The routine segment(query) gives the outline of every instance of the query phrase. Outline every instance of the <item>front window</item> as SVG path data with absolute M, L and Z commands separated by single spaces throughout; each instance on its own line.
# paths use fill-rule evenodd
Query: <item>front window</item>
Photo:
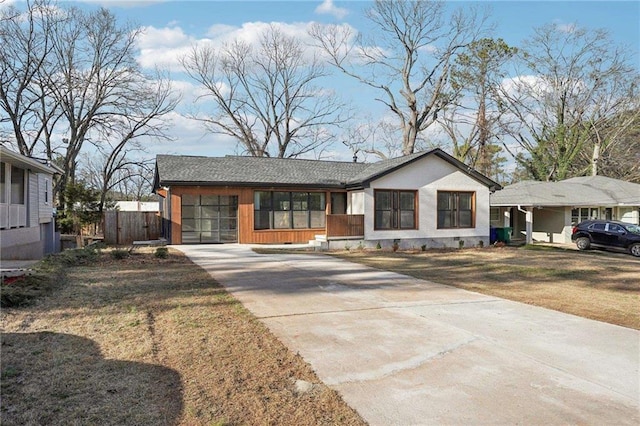
M 581 222 L 587 220 L 595 220 L 599 219 L 599 209 L 596 207 L 584 207 L 580 208 L 572 208 L 572 224 L 576 225 Z
M 11 167 L 11 204 L 25 204 L 25 170 L 17 167 Z
M 437 221 L 438 229 L 463 228 L 471 228 L 475 227 L 475 193 L 471 192 L 463 192 L 439 191 L 437 197 Z
M 416 229 L 416 191 L 386 190 L 374 190 L 375 230 L 406 229 Z
M 321 192 L 254 191 L 254 230 L 275 229 L 298 229 L 325 228 L 325 208 L 326 204 L 325 193 Z

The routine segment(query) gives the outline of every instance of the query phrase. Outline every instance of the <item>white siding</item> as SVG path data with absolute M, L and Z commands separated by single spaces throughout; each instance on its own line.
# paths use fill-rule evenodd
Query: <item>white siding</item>
M 39 223 L 48 223 L 52 221 L 52 202 L 51 198 L 52 194 L 52 186 L 51 177 L 45 174 L 38 174 L 39 198 L 38 210 L 39 212 Z
M 27 171 L 27 179 L 28 183 L 27 198 L 28 208 L 27 206 L 28 217 L 28 221 L 27 226 L 31 227 L 38 226 L 39 222 L 39 200 L 38 179 L 38 175 L 30 171 Z
M 365 223 L 365 238 L 369 240 L 434 238 L 432 239 L 462 238 L 484 238 L 489 236 L 489 189 L 457 168 L 436 156 L 428 156 L 376 180 L 365 191 L 364 207 L 366 212 Z M 374 231 L 374 205 L 373 194 L 375 189 L 418 190 L 419 209 L 418 214 L 418 230 L 394 230 Z M 450 191 L 470 191 L 475 192 L 476 204 L 475 228 L 449 229 L 437 229 L 437 190 Z
M 365 195 L 364 191 L 353 191 L 348 193 L 347 200 L 347 214 L 365 214 L 364 207 L 364 199 Z

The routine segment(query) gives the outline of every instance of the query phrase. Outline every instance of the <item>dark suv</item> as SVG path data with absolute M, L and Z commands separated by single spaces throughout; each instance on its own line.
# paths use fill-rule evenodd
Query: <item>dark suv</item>
M 622 249 L 626 249 L 634 256 L 640 257 L 640 226 L 623 222 L 602 220 L 588 220 L 580 223 L 573 228 L 571 239 L 575 242 L 579 250 L 586 250 L 592 246 L 597 246 Z

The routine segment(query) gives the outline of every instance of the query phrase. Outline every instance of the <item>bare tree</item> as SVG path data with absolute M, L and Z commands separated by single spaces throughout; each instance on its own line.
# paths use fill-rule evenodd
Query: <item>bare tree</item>
M 372 155 L 378 159 L 383 160 L 390 158 L 394 158 L 402 155 L 400 148 L 394 141 L 398 140 L 399 133 L 397 126 L 385 121 L 374 122 L 372 118 L 368 118 L 360 122 L 355 123 L 353 122 L 343 128 L 343 144 L 352 152 L 354 162 L 359 161 L 367 161 L 369 155 Z
M 591 167 L 592 175 L 598 174 L 631 182 L 640 183 L 640 111 L 636 109 L 612 117 L 598 129 L 593 134 L 581 156 L 580 165 L 584 168 Z M 601 149 L 602 145 L 606 149 Z
M 92 189 L 98 192 L 99 198 L 96 209 L 101 212 L 108 207 L 110 202 L 119 200 L 138 201 L 146 199 L 152 194 L 153 166 L 155 161 L 151 159 L 145 159 L 140 157 L 143 153 L 130 146 L 116 155 L 113 151 L 99 151 L 92 154 L 83 154 L 78 177 Z
M 29 155 L 39 150 L 65 170 L 55 188 L 60 204 L 65 208 L 63 188 L 75 179 L 79 155 L 89 144 L 118 158 L 128 144 L 142 136 L 164 137 L 165 126 L 160 119 L 175 107 L 177 100 L 172 94 L 168 78 L 159 74 L 149 76 L 142 73 L 135 59 L 135 41 L 141 30 L 129 25 L 120 25 L 112 13 L 103 8 L 89 13 L 76 8 L 63 9 L 44 1 L 28 4 L 27 19 L 18 18 L 2 20 L 2 36 L 10 45 L 10 51 L 2 56 L 1 106 L 8 113 L 20 151 Z
M 407 155 L 414 152 L 418 135 L 436 121 L 438 114 L 453 100 L 448 81 L 451 64 L 455 57 L 485 29 L 484 20 L 474 11 L 465 14 L 460 8 L 447 17 L 446 5 L 443 1 L 420 0 L 376 0 L 372 8 L 368 11 L 367 16 L 374 25 L 375 35 L 369 39 L 355 33 L 351 27 L 345 26 L 316 24 L 311 30 L 311 35 L 328 55 L 332 64 L 344 73 L 379 91 L 380 97 L 375 99 L 386 105 L 397 118 L 402 132 L 402 154 Z
M 467 50 L 457 57 L 451 70 L 451 86 L 457 96 L 447 110 L 437 120 L 451 141 L 454 156 L 484 174 L 495 179 L 501 174 L 501 164 L 507 160 L 499 155 L 501 150 L 498 139 L 501 133 L 500 119 L 502 114 L 497 104 L 496 91 L 505 75 L 504 66 L 518 50 L 510 47 L 501 39 L 496 40 L 485 38 L 472 43 Z
M 636 89 L 638 81 L 638 73 L 631 64 L 626 49 L 615 45 L 605 30 L 589 30 L 575 27 L 568 30 L 555 25 L 548 25 L 536 29 L 534 35 L 525 44 L 519 56 L 519 76 L 501 88 L 502 106 L 510 118 L 506 128 L 525 152 L 516 157 L 532 178 L 539 180 L 561 180 L 571 176 L 584 174 L 587 170 L 581 170 L 576 167 L 590 140 L 594 140 L 591 166 L 592 174 L 596 174 L 598 158 L 603 152 L 616 143 L 615 133 L 607 133 L 609 139 L 602 138 L 604 128 L 608 126 L 612 118 L 628 111 L 638 111 Z
M 182 62 L 186 72 L 206 89 L 206 99 L 213 101 L 214 109 L 212 113 L 193 117 L 203 121 L 211 133 L 227 135 L 235 138 L 247 154 L 254 156 L 293 157 L 316 150 L 329 142 L 332 138 L 331 127 L 346 121 L 348 117 L 342 113 L 343 107 L 336 97 L 315 85 L 327 74 L 316 58 L 308 56 L 299 40 L 284 34 L 274 25 L 260 35 L 260 45 L 255 47 L 238 39 L 217 49 L 209 45 L 195 46 Z
M 10 124 L 12 140 L 21 154 L 31 156 L 41 142 L 50 147 L 50 138 L 56 123 L 60 116 L 59 103 L 51 99 L 51 90 L 48 84 L 48 75 L 54 74 L 52 55 L 53 44 L 50 35 L 55 27 L 64 18 L 60 15 L 52 12 L 51 3 L 47 0 L 37 0 L 28 4 L 27 10 L 23 13 L 13 6 L 7 7 L 0 10 L 0 87 L 0 107 L 5 113 L 0 118 L 0 124 Z

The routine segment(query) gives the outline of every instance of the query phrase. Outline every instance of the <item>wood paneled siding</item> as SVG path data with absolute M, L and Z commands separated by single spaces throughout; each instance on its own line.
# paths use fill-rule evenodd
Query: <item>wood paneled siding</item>
M 338 214 L 327 215 L 327 238 L 336 237 L 364 237 L 364 215 Z
M 181 198 L 183 194 L 196 195 L 232 195 L 238 197 L 238 243 L 245 244 L 297 243 L 306 243 L 317 235 L 326 233 L 326 228 L 298 229 L 280 229 L 254 230 L 254 191 L 298 191 L 313 192 L 312 189 L 291 188 L 251 187 L 223 187 L 191 186 L 172 186 L 169 192 L 171 199 L 170 203 L 171 207 L 170 217 L 171 223 L 171 244 L 181 244 L 182 227 L 181 220 L 182 215 L 181 206 Z M 330 211 L 330 191 L 324 191 L 327 202 L 326 211 Z M 169 212 L 163 212 L 165 219 L 169 219 Z

